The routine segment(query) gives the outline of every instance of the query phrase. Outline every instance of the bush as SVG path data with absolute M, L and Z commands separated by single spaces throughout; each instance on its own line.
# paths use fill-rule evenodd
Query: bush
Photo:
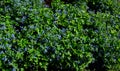
M 116 71 L 120 70 L 120 66 L 119 68 L 120 62 L 120 30 L 119 32 L 120 26 L 120 9 L 118 8 L 119 2 L 115 2 L 112 0 L 108 0 L 107 2 L 102 0 L 89 0 L 79 1 L 76 3 L 71 3 L 73 4 L 68 3 L 64 3 L 59 0 L 53 0 L 51 8 L 48 8 L 44 6 L 42 1 L 38 2 L 40 0 L 32 1 L 28 0 L 22 1 L 17 1 L 7 0 L 5 1 L 0 1 L 0 6 L 1 4 L 0 11 L 0 45 L 0 70 L 8 71 L 15 70 L 25 71 L 27 70 L 32 71 L 36 70 L 37 71 L 76 71 L 87 70 L 104 71 L 112 70 Z M 94 6 L 96 8 L 91 8 Z

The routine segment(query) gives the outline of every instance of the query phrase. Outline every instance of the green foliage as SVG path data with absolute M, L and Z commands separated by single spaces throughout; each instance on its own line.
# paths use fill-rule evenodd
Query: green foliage
M 11 71 L 13 70 L 24 71 L 28 70 L 29 71 L 78 71 L 86 70 L 105 71 L 103 70 L 109 71 L 107 70 L 119 71 L 120 69 L 120 29 L 120 3 L 113 0 L 80 0 L 76 3 L 75 3 L 77 0 L 73 3 L 74 2 L 70 3 L 67 4 L 59 0 L 54 0 L 52 3 L 52 7 L 50 8 L 45 7 L 44 2 L 37 0 L 33 1 L 29 0 L 22 1 L 22 0 L 8 0 L 4 1 L 0 1 L 0 70 L 5 71 Z

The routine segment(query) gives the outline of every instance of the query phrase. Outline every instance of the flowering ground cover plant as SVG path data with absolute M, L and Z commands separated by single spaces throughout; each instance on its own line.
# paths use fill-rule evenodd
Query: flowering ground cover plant
M 64 0 L 60 1 L 61 0 L 53 0 L 50 8 L 45 6 L 44 4 L 45 4 L 43 0 L 34 0 L 36 1 L 30 0 L 4 0 L 0 1 L 0 70 L 3 71 L 111 71 L 109 70 L 115 71 L 119 71 L 120 69 L 120 3 L 116 0 L 76 0 L 73 2 L 64 2 Z

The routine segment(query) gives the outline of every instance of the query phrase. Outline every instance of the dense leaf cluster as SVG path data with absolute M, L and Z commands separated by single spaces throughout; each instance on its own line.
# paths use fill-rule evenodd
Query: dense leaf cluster
M 65 3 L 59 0 L 53 0 L 52 5 L 51 3 L 51 8 L 46 7 L 44 4 L 43 0 L 34 0 L 36 1 L 30 0 L 4 0 L 0 1 L 0 70 L 3 71 L 80 71 L 84 70 L 97 71 L 110 71 L 108 70 L 119 71 L 120 69 L 120 15 L 120 5 L 119 1 L 115 0 L 76 0 L 75 2 L 69 3 Z

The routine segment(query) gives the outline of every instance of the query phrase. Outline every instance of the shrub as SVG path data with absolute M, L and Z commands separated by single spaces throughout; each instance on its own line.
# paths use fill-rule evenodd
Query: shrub
M 59 0 L 54 0 L 51 5 L 51 8 L 48 8 L 43 5 L 44 3 L 41 1 L 38 3 L 39 0 L 33 1 L 29 0 L 21 1 L 17 1 L 8 0 L 4 1 L 0 1 L 0 6 L 1 4 L 0 11 L 0 45 L 0 70 L 8 71 L 15 70 L 25 71 L 27 70 L 32 71 L 36 70 L 37 71 L 56 71 L 54 70 L 63 71 L 74 71 L 89 70 L 93 71 L 93 70 L 97 71 L 112 70 L 120 70 L 120 54 L 119 56 L 120 50 L 120 30 L 119 32 L 120 27 L 119 22 L 120 24 L 120 20 L 119 14 L 120 16 L 120 9 L 116 6 L 120 4 L 119 3 L 112 0 L 109 0 L 106 2 L 102 0 L 86 0 L 84 1 L 80 0 L 76 3 L 70 4 L 65 4 Z M 95 11 L 94 13 L 94 9 L 98 9 Z M 96 8 L 91 8 L 94 6 Z

